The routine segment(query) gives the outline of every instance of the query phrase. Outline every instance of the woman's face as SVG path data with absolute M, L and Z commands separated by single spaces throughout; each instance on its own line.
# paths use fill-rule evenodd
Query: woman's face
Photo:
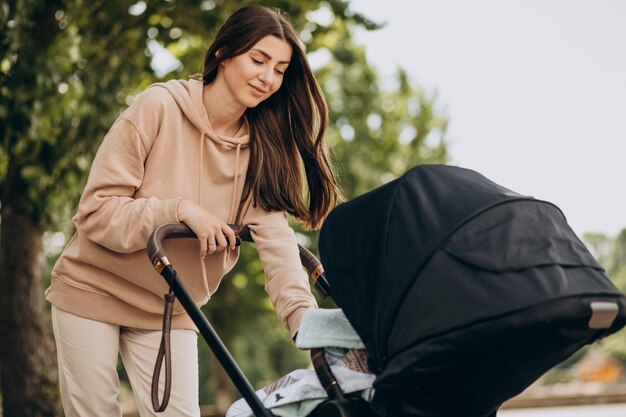
M 243 54 L 227 59 L 221 63 L 220 71 L 223 71 L 223 78 L 227 88 L 238 103 L 245 107 L 254 107 L 277 91 L 283 82 L 283 77 L 291 58 L 292 48 L 290 44 L 284 40 L 268 35 L 260 40 L 248 51 Z

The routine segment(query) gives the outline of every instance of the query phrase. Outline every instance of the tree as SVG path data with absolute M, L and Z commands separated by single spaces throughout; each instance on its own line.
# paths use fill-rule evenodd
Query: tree
M 216 0 L 140 1 L 134 4 L 118 0 L 82 2 L 54 0 L 12 1 L 0 4 L 0 167 L 0 377 L 4 416 L 37 416 L 58 414 L 53 347 L 42 296 L 43 266 L 42 238 L 47 230 L 72 234 L 71 219 L 96 148 L 116 116 L 132 99 L 133 95 L 161 77 L 182 78 L 200 70 L 203 55 L 217 26 L 235 9 L 249 2 Z M 333 142 L 346 196 L 352 197 L 400 174 L 407 166 L 423 161 L 445 161 L 445 120 L 434 116 L 434 98 L 412 88 L 405 75 L 400 74 L 398 91 L 385 93 L 379 89 L 374 70 L 366 63 L 363 48 L 352 41 L 352 30 L 357 24 L 372 29 L 378 27 L 360 15 L 351 12 L 342 0 L 277 0 L 264 3 L 286 11 L 311 51 L 327 49 L 334 59 L 318 72 L 333 113 L 329 135 Z M 250 346 L 227 331 L 239 322 L 274 315 L 260 294 L 262 277 L 258 261 L 245 251 L 240 264 L 209 309 L 221 334 L 243 352 L 248 352 Z M 171 67 L 158 74 L 151 60 L 164 48 L 175 58 Z M 333 17 L 328 25 L 312 22 L 308 12 L 322 8 Z M 270 356 L 286 345 L 284 339 L 264 350 Z M 439 131 L 439 141 L 429 142 L 430 131 Z M 271 360 L 274 369 L 288 366 Z M 218 311 L 229 311 L 228 317 L 219 317 Z M 240 320 L 229 313 L 241 310 Z M 316 234 L 306 236 L 315 245 Z
M 0 378 L 5 416 L 56 415 L 54 363 L 48 328 L 43 312 L 41 274 L 43 224 L 40 204 L 30 204 L 38 192 L 33 170 L 35 159 L 40 170 L 46 170 L 50 165 L 49 142 L 44 139 L 18 140 L 28 136 L 39 136 L 38 125 L 33 123 L 34 115 L 42 111 L 42 98 L 55 95 L 50 83 L 41 82 L 36 92 L 32 91 L 33 84 L 38 84 L 37 67 L 45 58 L 19 52 L 39 48 L 47 51 L 60 30 L 53 16 L 59 2 L 50 2 L 49 7 L 43 4 L 35 4 L 29 10 L 23 5 L 13 4 L 14 9 L 2 21 L 2 70 L 11 73 L 11 77 L 3 77 L 1 90 L 0 115 L 11 123 L 3 123 L 1 130 L 2 146 L 0 153 L 0 165 L 3 180 L 0 192 L 1 203 L 0 254 L 0 314 L 3 318 L 0 322 Z M 50 120 L 41 119 L 37 122 L 45 123 Z

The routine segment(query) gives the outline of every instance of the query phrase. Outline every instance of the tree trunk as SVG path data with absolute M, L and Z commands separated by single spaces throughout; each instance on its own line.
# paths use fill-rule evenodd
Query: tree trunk
M 13 211 L 10 202 L 3 201 L 0 220 L 0 377 L 3 417 L 35 417 L 60 415 L 59 410 L 57 389 L 56 356 L 47 311 L 44 307 L 42 281 L 44 258 L 42 243 L 43 230 L 26 215 L 18 211 Z

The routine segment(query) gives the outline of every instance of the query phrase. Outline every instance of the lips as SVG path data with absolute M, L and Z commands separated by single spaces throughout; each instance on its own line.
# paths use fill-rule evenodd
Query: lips
M 249 84 L 255 94 L 256 95 L 261 96 L 267 94 L 267 91 L 262 89 L 262 88 L 257 87 L 251 84 Z

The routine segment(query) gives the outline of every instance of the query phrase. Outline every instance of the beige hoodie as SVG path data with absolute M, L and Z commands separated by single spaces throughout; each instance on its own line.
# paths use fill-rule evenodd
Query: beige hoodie
M 304 309 L 317 307 L 308 283 L 308 277 L 300 263 L 295 236 L 283 212 L 268 212 L 247 202 L 238 213 L 250 155 L 247 123 L 232 138 L 216 134 L 210 124 L 202 99 L 203 84 L 201 80 L 175 80 L 152 85 L 136 98 L 114 123 L 96 154 L 74 221 L 77 231 L 54 266 L 51 285 L 46 291 L 46 299 L 59 308 L 86 318 L 141 329 L 161 329 L 163 295 L 168 291 L 166 282 L 152 267 L 146 254 L 147 240 L 153 230 L 161 224 L 178 222 L 177 206 L 182 198 L 193 200 L 228 223 L 248 224 L 265 271 L 267 292 L 280 318 L 293 336 L 297 332 Z M 204 305 L 216 290 L 223 276 L 235 265 L 240 249 L 217 252 L 201 261 L 197 239 L 164 240 L 164 251 L 198 305 Z M 196 329 L 178 301 L 174 310 L 173 328 Z

